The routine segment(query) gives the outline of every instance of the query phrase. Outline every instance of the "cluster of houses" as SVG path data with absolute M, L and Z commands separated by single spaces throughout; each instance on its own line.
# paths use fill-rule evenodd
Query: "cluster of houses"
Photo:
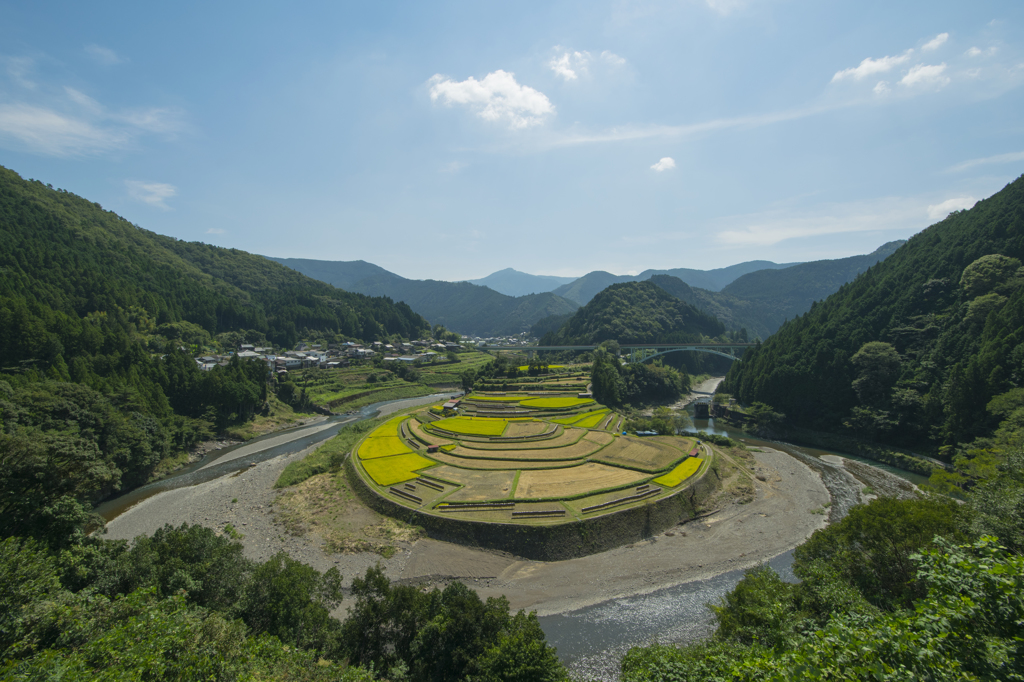
M 365 345 L 349 342 L 328 345 L 326 349 L 320 344 L 310 344 L 300 343 L 295 350 L 276 353 L 273 348 L 258 347 L 251 344 L 241 344 L 237 352 L 221 355 L 205 355 L 194 358 L 201 371 L 208 371 L 218 366 L 226 366 L 235 355 L 242 360 L 266 362 L 269 371 L 281 374 L 294 369 L 317 367 L 323 369 L 332 369 L 348 366 L 352 360 L 369 359 L 377 355 L 383 355 L 384 362 L 397 362 L 411 364 L 432 362 L 435 358 L 450 351 L 461 351 L 462 347 L 455 343 L 441 343 L 428 340 L 419 340 L 406 343 L 386 344 L 380 341 Z

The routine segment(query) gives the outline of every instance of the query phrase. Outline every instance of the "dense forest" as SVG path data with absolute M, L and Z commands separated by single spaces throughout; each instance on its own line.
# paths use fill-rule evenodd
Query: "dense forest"
M 948 460 L 968 443 L 979 449 L 1016 440 L 1024 420 L 1024 282 L 1024 181 L 1023 177 L 969 210 L 957 212 L 913 237 L 896 252 L 802 316 L 789 322 L 758 348 L 752 350 L 729 372 L 723 388 L 747 403 L 763 402 L 783 413 L 796 425 L 831 431 L 845 431 L 885 443 L 933 452 Z
M 160 236 L 142 229 L 84 199 L 0 168 L 0 435 L 0 535 L 24 532 L 68 543 L 80 530 L 93 501 L 144 482 L 158 461 L 232 423 L 247 420 L 267 402 L 267 368 L 261 363 L 233 363 L 201 373 L 189 352 L 224 344 L 232 351 L 241 339 L 290 347 L 303 333 L 329 333 L 342 340 L 414 337 L 429 330 L 428 322 L 404 305 L 341 291 L 254 255 Z
M 439 324 L 463 334 L 483 337 L 513 335 L 528 331 L 533 323 L 547 316 L 571 313 L 579 307 L 576 303 L 548 292 L 513 297 L 469 282 L 454 282 L 406 279 L 375 265 L 361 261 L 352 262 L 273 258 L 273 260 L 308 276 L 347 290 L 374 296 L 384 296 L 408 305 L 418 313 Z

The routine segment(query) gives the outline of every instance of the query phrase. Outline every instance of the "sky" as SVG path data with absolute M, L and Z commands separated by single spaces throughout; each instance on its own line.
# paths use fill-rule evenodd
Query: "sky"
M 1018 0 L 884 0 L 711 0 L 524 2 L 93 3 L 0 1 L 0 166 L 81 195 L 153 232 L 272 256 L 372 262 L 407 278 L 474 279 L 507 267 L 535 274 L 577 276 L 596 270 L 632 275 L 649 268 L 716 268 L 750 260 L 796 262 L 868 253 L 887 241 L 903 239 L 997 191 L 1024 172 L 1024 4 Z

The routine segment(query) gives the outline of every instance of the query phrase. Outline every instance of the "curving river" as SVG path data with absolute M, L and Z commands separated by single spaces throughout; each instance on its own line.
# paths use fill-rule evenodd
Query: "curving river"
M 612 600 L 574 611 L 538 618 L 549 643 L 557 648 L 559 657 L 576 679 L 610 681 L 619 680 L 619 661 L 630 648 L 655 643 L 685 643 L 708 637 L 714 630 L 714 617 L 706 605 L 716 603 L 743 577 L 744 571 L 736 570 L 705 580 L 695 581 L 632 597 Z M 917 484 L 924 482 L 926 477 L 845 453 L 758 439 L 742 431 L 707 420 L 693 419 L 694 429 L 741 440 L 747 445 L 783 451 L 804 462 L 819 472 L 833 499 L 829 521 L 836 522 L 857 502 L 859 486 L 843 469 L 821 458 L 827 455 L 837 455 L 874 466 Z M 788 551 L 767 562 L 784 580 L 796 581 L 792 571 L 793 551 Z M 693 418 L 692 405 L 687 409 Z
M 683 643 L 706 637 L 714 631 L 714 619 L 706 604 L 718 602 L 742 577 L 744 572 L 737 569 L 705 580 L 694 581 L 636 596 L 611 600 L 573 611 L 539 618 L 542 629 L 576 679 L 616 681 L 619 677 L 619 661 L 629 648 L 652 643 Z M 266 435 L 242 444 L 219 450 L 163 479 L 101 504 L 95 511 L 109 521 L 137 503 L 162 491 L 199 484 L 247 468 L 252 464 L 299 451 L 330 438 L 346 425 L 374 417 L 399 403 L 404 407 L 434 402 L 451 394 L 445 393 L 417 398 L 382 402 L 362 408 L 358 413 L 331 417 L 324 421 Z M 857 500 L 858 485 L 840 468 L 821 458 L 826 455 L 837 455 L 869 464 L 917 483 L 924 482 L 925 477 L 844 453 L 762 440 L 736 429 L 707 420 L 693 420 L 695 430 L 739 439 L 752 446 L 761 446 L 784 451 L 806 463 L 820 473 L 833 499 L 829 520 L 836 522 Z M 795 580 L 792 570 L 793 555 L 791 550 L 767 562 L 786 580 Z

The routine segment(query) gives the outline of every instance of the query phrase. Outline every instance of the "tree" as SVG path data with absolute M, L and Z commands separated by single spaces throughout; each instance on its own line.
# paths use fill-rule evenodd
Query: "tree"
M 899 355 L 891 344 L 878 341 L 866 342 L 850 360 L 858 370 L 858 377 L 852 382 L 852 386 L 862 404 L 868 407 L 884 409 L 888 406 L 891 389 L 899 377 L 901 363 Z

